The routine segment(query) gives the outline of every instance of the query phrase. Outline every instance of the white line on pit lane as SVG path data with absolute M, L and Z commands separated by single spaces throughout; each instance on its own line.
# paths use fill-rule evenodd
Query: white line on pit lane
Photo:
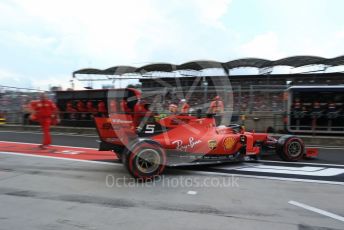
M 340 146 L 310 146 L 306 145 L 306 147 L 313 148 L 321 149 L 332 150 L 344 150 L 344 147 Z
M 280 161 L 264 160 L 259 160 L 258 163 L 260 162 L 265 163 L 270 163 L 285 164 L 289 164 L 290 166 L 290 164 L 294 165 L 292 164 L 299 165 L 308 165 L 325 166 L 329 166 L 340 167 L 344 167 L 344 164 L 332 164 L 316 163 L 299 162 L 290 162 Z
M 344 217 L 338 215 L 330 212 L 313 207 L 296 201 L 291 201 L 287 202 L 292 205 L 297 206 L 304 209 L 315 212 L 322 215 L 338 220 L 344 222 Z
M 247 172 L 269 173 L 286 174 L 292 175 L 307 176 L 327 177 L 336 176 L 343 174 L 344 174 L 344 168 L 335 168 L 313 167 L 309 166 L 295 167 L 275 166 L 269 165 L 256 165 L 254 166 L 250 166 L 245 168 L 235 169 L 235 170 Z
M 306 145 L 309 147 L 316 147 L 314 148 L 318 147 L 322 147 L 335 148 L 342 148 L 343 150 L 344 146 L 330 146 L 316 145 Z
M 294 178 L 276 177 L 264 176 L 246 175 L 238 173 L 231 173 L 215 172 L 197 171 L 192 171 L 193 173 L 203 175 L 208 175 L 231 176 L 235 176 L 247 178 L 264 179 L 273 180 L 284 181 L 297 182 L 310 183 L 323 184 L 340 185 L 344 185 L 344 182 L 331 181 L 321 180 L 304 179 Z

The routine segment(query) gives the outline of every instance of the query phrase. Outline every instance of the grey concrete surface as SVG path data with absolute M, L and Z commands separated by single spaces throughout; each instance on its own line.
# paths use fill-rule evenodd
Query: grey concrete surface
M 63 160 L 35 158 L 0 154 L 0 229 L 148 229 L 325 229 L 343 229 L 344 223 L 316 213 L 288 204 L 288 201 L 293 200 L 344 216 L 343 186 L 326 184 L 283 181 L 241 177 L 237 175 L 233 178 L 229 169 L 226 176 L 210 173 L 202 174 L 192 169 L 185 170 L 169 169 L 162 179 L 153 183 L 141 184 L 133 182 L 122 165 L 115 165 L 73 162 Z M 97 147 L 96 137 L 68 135 L 56 133 L 53 138 L 55 144 L 85 147 Z M 40 143 L 41 133 L 0 132 L 0 141 Z M 343 149 L 320 149 L 320 158 L 309 162 L 316 163 L 332 163 L 343 164 Z M 189 195 L 187 191 L 196 191 L 197 195 Z M 274 155 L 267 158 L 274 161 Z
M 110 165 L 67 161 L 63 160 L 7 155 L 0 155 L 0 229 L 138 229 L 268 229 L 343 229 L 344 223 L 340 221 L 288 204 L 288 201 L 293 200 L 303 203 L 340 215 L 344 216 L 343 186 L 312 183 L 291 182 L 227 176 L 205 175 L 187 171 L 168 170 L 164 178 L 153 183 L 141 184 L 130 181 L 127 172 L 122 165 Z M 210 180 L 219 181 L 211 186 L 205 182 Z M 197 195 L 188 195 L 188 191 L 196 191 Z

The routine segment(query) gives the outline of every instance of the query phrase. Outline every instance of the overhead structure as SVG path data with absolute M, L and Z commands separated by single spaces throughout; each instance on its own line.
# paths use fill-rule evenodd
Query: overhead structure
M 223 63 L 215 61 L 203 60 L 198 60 L 200 61 L 195 61 L 187 62 L 177 66 L 177 69 L 180 70 L 189 70 L 200 71 L 206 69 L 219 68 L 223 68 Z
M 335 58 L 329 59 L 326 61 L 325 61 L 324 65 L 325 64 L 329 66 L 339 66 L 344 65 L 344 55 L 342 56 L 340 56 Z
M 260 69 L 269 68 L 277 66 L 289 66 L 295 68 L 312 65 L 324 65 L 328 67 L 331 67 L 344 65 L 344 55 L 337 57 L 328 59 L 323 57 L 313 56 L 293 56 L 277 60 L 271 60 L 256 58 L 248 58 L 238 59 L 223 63 L 221 62 L 206 60 L 192 61 L 177 65 L 169 63 L 157 63 L 146 65 L 140 67 L 126 66 L 116 66 L 103 70 L 88 68 L 78 70 L 73 72 L 73 78 L 77 78 L 77 75 L 104 75 L 109 76 L 104 79 L 113 79 L 111 76 L 121 76 L 129 74 L 139 74 L 143 75 L 150 72 L 172 72 L 185 70 L 200 71 L 205 69 L 222 68 L 227 72 L 233 69 L 237 68 L 252 67 Z M 104 80 L 103 78 L 95 80 Z M 86 80 L 82 78 L 81 80 Z
M 81 69 L 73 72 L 73 76 L 75 76 L 77 74 L 102 74 L 103 71 L 98 69 L 90 68 L 84 68 L 86 69 Z
M 223 65 L 225 68 L 230 70 L 231 69 L 243 67 L 250 67 L 261 68 L 265 65 L 267 65 L 271 63 L 272 61 L 264 59 L 254 58 L 242 58 L 244 59 L 239 59 L 230 61 L 225 63 L 223 63 Z
M 143 66 L 139 68 L 137 68 L 135 72 L 143 74 L 149 72 L 172 72 L 177 70 L 177 66 L 173 64 L 167 63 L 154 63 L 156 64 L 151 64 Z
M 101 72 L 105 75 L 120 75 L 129 74 L 134 72 L 138 69 L 136 67 L 130 66 L 114 66 L 116 67 L 112 67 L 104 70 Z
M 312 56 L 291 56 L 293 57 L 289 57 L 281 59 L 274 61 L 267 62 L 261 65 L 260 68 L 268 67 L 281 66 L 300 67 L 304 66 L 311 65 L 323 64 L 327 59 L 322 57 Z

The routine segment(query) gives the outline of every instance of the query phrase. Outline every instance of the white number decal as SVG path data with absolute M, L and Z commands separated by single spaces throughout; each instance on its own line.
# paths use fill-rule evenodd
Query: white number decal
M 146 128 L 145 133 L 148 134 L 153 134 L 155 130 L 155 125 L 146 125 Z

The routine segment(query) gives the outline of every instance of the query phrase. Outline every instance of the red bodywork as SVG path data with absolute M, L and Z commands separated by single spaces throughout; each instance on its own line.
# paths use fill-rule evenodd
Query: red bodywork
M 149 123 L 144 126 L 144 130 L 138 133 L 135 126 L 135 122 L 132 120 L 132 116 L 123 114 L 114 114 L 107 118 L 95 118 L 101 141 L 115 145 L 130 146 L 131 143 L 142 138 L 146 138 L 156 142 L 163 148 L 168 151 L 176 151 L 181 153 L 204 155 L 233 155 L 239 152 L 246 143 L 239 141 L 243 133 L 237 132 L 230 128 L 226 127 L 216 127 L 215 122 L 213 118 L 204 118 L 198 119 L 192 116 L 172 116 L 164 118 L 154 123 Z M 259 152 L 259 148 L 253 146 L 254 134 L 250 135 L 247 132 L 245 135 L 249 141 L 247 148 L 249 150 L 248 155 L 257 155 Z M 153 129 L 157 126 L 161 126 L 164 131 L 155 133 Z M 139 134 L 144 134 L 144 137 Z

